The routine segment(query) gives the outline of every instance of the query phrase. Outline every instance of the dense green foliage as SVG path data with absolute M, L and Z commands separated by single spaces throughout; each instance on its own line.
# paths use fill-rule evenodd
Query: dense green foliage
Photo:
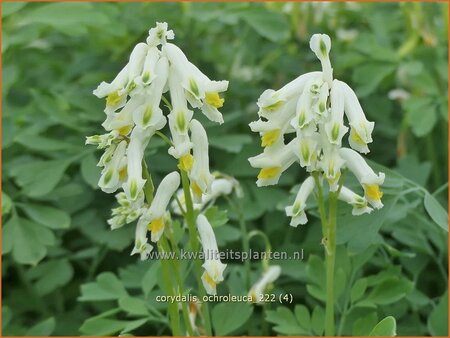
M 447 5 L 442 3 L 288 4 L 226 3 L 2 3 L 3 39 L 3 104 L 2 108 L 3 142 L 2 240 L 3 335 L 105 335 L 125 333 L 136 335 L 170 334 L 164 303 L 157 303 L 154 296 L 164 293 L 158 261 L 141 262 L 130 254 L 134 235 L 134 225 L 111 232 L 106 222 L 115 198 L 97 189 L 99 153 L 92 147 L 84 147 L 85 135 L 100 134 L 104 102 L 91 94 L 101 80 L 109 81 L 124 64 L 133 46 L 144 38 L 156 21 L 167 21 L 176 34 L 176 42 L 209 77 L 231 81 L 223 111 L 225 122 L 221 127 L 205 121 L 210 141 L 211 168 L 238 178 L 243 190 L 242 209 L 249 231 L 258 229 L 268 235 L 273 250 L 304 251 L 304 261 L 277 261 L 283 272 L 271 292 L 293 294 L 293 303 L 256 306 L 244 303 L 211 304 L 213 328 L 218 335 L 323 335 L 324 266 L 320 224 L 315 204 L 310 204 L 310 223 L 298 228 L 291 228 L 283 208 L 294 198 L 289 191 L 303 180 L 305 173 L 295 166 L 285 173 L 277 187 L 256 188 L 257 170 L 249 167 L 247 158 L 260 152 L 259 139 L 248 129 L 248 123 L 256 119 L 256 100 L 265 88 L 278 88 L 300 74 L 320 67 L 308 46 L 310 35 L 319 32 L 329 34 L 333 41 L 331 56 L 335 76 L 353 85 L 370 120 L 376 122 L 370 160 L 388 176 L 383 187 L 385 208 L 366 216 L 352 217 L 347 206 L 339 203 L 336 290 L 338 335 L 391 334 L 395 317 L 397 335 L 447 335 L 447 207 L 448 31 Z M 241 249 L 238 211 L 224 199 L 211 212 L 221 248 Z M 164 142 L 154 138 L 147 156 L 156 182 L 177 166 L 166 152 Z M 228 262 L 224 283 L 218 287 L 220 293 L 247 294 L 242 262 Z M 253 261 L 251 281 L 261 275 L 261 262 Z M 251 239 L 252 249 L 265 250 L 260 236 Z M 392 90 L 401 88 L 407 93 L 395 96 Z

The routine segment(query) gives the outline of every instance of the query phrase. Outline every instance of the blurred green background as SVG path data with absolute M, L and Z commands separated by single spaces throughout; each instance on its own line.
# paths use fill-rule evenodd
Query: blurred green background
M 157 262 L 140 262 L 129 256 L 134 236 L 133 225 L 111 232 L 106 223 L 115 199 L 97 189 L 99 151 L 84 146 L 85 136 L 101 133 L 104 102 L 91 94 L 100 81 L 110 81 L 124 65 L 135 43 L 145 40 L 148 29 L 165 20 L 175 32 L 175 41 L 192 61 L 212 79 L 231 81 L 223 110 L 225 122 L 221 127 L 204 121 L 210 138 L 211 168 L 236 177 L 244 190 L 243 208 L 249 230 L 260 229 L 268 235 L 274 250 L 305 250 L 305 261 L 281 261 L 282 275 L 275 285 L 275 291 L 293 293 L 294 305 L 273 304 L 263 307 L 230 304 L 213 306 L 213 324 L 217 335 L 322 334 L 321 268 L 320 224 L 315 214 L 313 201 L 309 224 L 296 229 L 289 227 L 283 208 L 292 198 L 290 190 L 302 181 L 306 173 L 293 166 L 274 187 L 256 188 L 257 171 L 248 165 L 247 158 L 260 152 L 258 136 L 251 133 L 247 124 L 257 118 L 256 98 L 267 88 L 278 88 L 302 73 L 321 68 L 307 44 L 312 33 L 326 33 L 332 37 L 331 58 L 335 77 L 349 83 L 356 91 L 369 120 L 376 122 L 369 158 L 386 171 L 385 208 L 368 216 L 348 218 L 348 209 L 342 205 L 338 231 L 338 317 L 346 319 L 339 329 L 340 334 L 367 334 L 367 328 L 389 314 L 397 319 L 399 335 L 447 335 L 447 231 L 447 210 L 448 40 L 447 3 L 78 3 L 2 3 L 2 161 L 2 291 L 3 335 L 104 335 L 121 333 L 138 335 L 169 334 L 163 304 L 156 304 L 153 297 L 161 292 L 156 274 Z M 230 220 L 216 229 L 220 248 L 241 248 L 237 214 L 222 200 L 221 213 Z M 146 154 L 156 182 L 176 166 L 162 141 L 154 138 Z M 219 286 L 220 293 L 245 294 L 241 264 L 230 262 L 224 284 Z M 361 296 L 367 302 L 362 304 L 349 297 L 355 283 L 366 284 Z M 227 329 L 218 324 L 222 316 L 241 313 Z M 261 274 L 260 262 L 252 262 L 253 281 Z M 252 249 L 264 250 L 264 242 L 252 241 Z

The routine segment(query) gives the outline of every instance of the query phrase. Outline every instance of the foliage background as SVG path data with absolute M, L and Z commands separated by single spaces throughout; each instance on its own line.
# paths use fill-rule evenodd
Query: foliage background
M 304 173 L 292 167 L 276 187 L 257 189 L 254 183 L 257 171 L 248 165 L 247 158 L 259 152 L 259 139 L 249 131 L 248 123 L 256 118 L 256 100 L 265 88 L 278 88 L 298 75 L 321 67 L 307 46 L 311 33 L 328 33 L 333 40 L 331 56 L 335 76 L 355 87 L 369 120 L 377 121 L 369 158 L 386 168 L 385 208 L 369 216 L 350 218 L 343 204 L 338 225 L 338 315 L 345 318 L 340 334 L 366 334 L 382 318 L 390 314 L 397 319 L 399 335 L 447 335 L 447 231 L 447 192 L 448 30 L 447 3 L 325 3 L 321 4 L 301 3 L 12 3 L 2 2 L 2 163 L 2 301 L 3 335 L 104 335 L 130 332 L 136 335 L 168 334 L 163 304 L 156 304 L 154 296 L 161 293 L 157 262 L 139 262 L 128 254 L 132 247 L 133 225 L 111 233 L 105 221 L 114 201 L 95 186 L 100 172 L 95 166 L 99 153 L 84 145 L 84 136 L 101 132 L 103 102 L 90 94 L 101 80 L 111 80 L 124 63 L 133 46 L 144 38 L 156 21 L 167 21 L 176 34 L 176 41 L 190 59 L 212 78 L 231 81 L 224 108 L 224 126 L 208 125 L 212 167 L 240 179 L 245 195 L 242 203 L 249 229 L 260 229 L 268 235 L 274 250 L 305 250 L 305 261 L 280 261 L 283 272 L 273 292 L 292 292 L 296 304 L 253 306 L 246 304 L 222 304 L 213 306 L 213 323 L 216 334 L 321 334 L 323 270 L 319 223 L 312 204 L 309 225 L 296 229 L 290 228 L 282 209 L 292 197 L 289 190 L 302 181 Z M 221 215 L 229 217 L 228 223 L 219 225 L 216 230 L 222 248 L 241 248 L 236 212 L 223 201 Z M 157 181 L 176 165 L 159 140 L 153 139 L 148 156 Z M 245 294 L 241 264 L 231 262 L 220 293 Z M 408 98 L 390 99 L 387 93 L 400 87 L 409 93 Z M 261 274 L 260 262 L 252 262 L 253 281 Z M 251 241 L 253 249 L 265 249 L 257 239 Z M 220 320 L 230 318 L 226 326 Z

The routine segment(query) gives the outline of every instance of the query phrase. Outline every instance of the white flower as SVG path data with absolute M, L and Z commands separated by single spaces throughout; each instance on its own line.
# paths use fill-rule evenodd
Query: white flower
M 204 252 L 205 260 L 204 264 L 202 265 L 205 270 L 201 278 L 204 286 L 207 293 L 212 295 L 216 294 L 216 285 L 222 281 L 223 281 L 223 273 L 226 267 L 226 264 L 221 263 L 219 256 L 219 251 L 213 229 L 205 216 L 201 214 L 197 218 L 197 227 L 200 237 L 201 244 Z
M 128 83 L 128 75 L 129 65 L 127 64 L 118 74 L 111 83 L 101 82 L 99 86 L 92 93 L 99 98 L 102 98 L 106 97 L 106 111 L 114 111 L 121 107 L 125 104 L 127 96 L 124 90 Z
M 320 134 L 316 132 L 312 132 L 304 136 L 300 134 L 296 139 L 296 149 L 295 153 L 299 160 L 301 166 L 305 168 L 309 171 L 316 169 L 315 165 L 319 155 L 321 149 L 320 146 Z
M 320 61 L 322 66 L 323 72 L 323 80 L 327 82 L 331 86 L 332 79 L 332 75 L 333 69 L 332 71 L 331 63 L 329 57 L 329 53 L 331 49 L 331 40 L 329 36 L 325 34 L 314 34 L 311 38 L 310 43 L 310 47 Z
M 145 217 L 141 216 L 141 217 L 138 221 L 136 228 L 135 237 L 135 242 L 134 247 L 131 253 L 133 255 L 139 253 L 142 260 L 146 260 L 153 248 L 148 242 L 147 235 L 147 225 L 148 223 Z
M 173 146 L 169 148 L 169 154 L 187 165 L 185 168 L 187 172 L 192 165 L 192 157 L 190 154 L 190 150 L 192 147 L 188 132 L 189 125 L 193 115 L 193 111 L 188 109 L 187 104 L 187 100 L 185 96 L 184 91 L 180 84 L 181 80 L 179 76 L 176 72 L 171 72 L 169 78 L 169 86 L 172 106 L 172 110 L 168 116 Z
M 164 231 L 165 225 L 164 216 L 167 210 L 167 207 L 173 195 L 174 195 L 180 184 L 180 175 L 176 172 L 172 172 L 165 177 L 161 182 L 157 189 L 155 196 L 148 211 L 145 213 L 144 217 L 147 221 L 148 226 L 148 230 L 151 231 L 151 242 L 157 242 L 160 238 Z
M 123 184 L 123 188 L 129 200 L 136 200 L 146 181 L 142 176 L 142 161 L 144 156 L 144 152 L 147 145 L 157 129 L 161 129 L 165 123 L 165 119 L 160 122 L 161 124 L 155 128 L 142 129 L 136 126 L 131 133 L 129 145 L 127 149 L 127 160 L 128 180 Z
M 109 149 L 112 144 L 113 141 L 116 140 L 119 135 L 120 134 L 116 131 L 114 130 L 110 132 L 105 134 L 99 135 L 87 136 L 85 142 L 86 146 L 88 144 L 97 145 L 97 148 L 100 149 L 108 148 Z
M 329 184 L 330 191 L 334 192 L 338 190 L 339 182 L 341 175 L 341 169 L 344 165 L 344 161 L 341 157 L 338 149 L 332 146 L 328 146 L 323 148 L 323 154 L 319 164 Z
M 352 213 L 352 215 L 361 215 L 365 213 L 371 213 L 373 209 L 368 206 L 368 203 L 365 197 L 360 196 L 344 186 L 342 186 L 339 193 L 338 198 L 343 201 L 353 206 Z
M 200 108 L 205 116 L 212 121 L 216 122 L 223 123 L 223 117 L 217 108 L 221 108 L 223 105 L 224 99 L 220 98 L 219 93 L 226 91 L 228 87 L 228 81 L 212 81 L 194 65 L 188 61 L 185 55 L 180 48 L 170 43 L 166 43 L 163 48 L 163 51 L 167 56 L 172 65 L 176 70 L 181 80 L 181 84 L 185 91 L 186 97 L 190 104 L 194 108 Z
M 129 67 L 128 72 L 128 84 L 126 90 L 127 94 L 131 94 L 132 96 L 134 90 L 138 85 L 136 81 L 142 74 L 143 70 L 144 63 L 146 59 L 147 53 L 149 49 L 148 45 L 144 43 L 138 43 L 134 48 L 130 56 L 129 63 L 128 62 Z
M 302 184 L 300 187 L 294 202 L 292 206 L 285 207 L 286 215 L 291 218 L 290 226 L 296 227 L 300 224 L 307 224 L 307 218 L 305 213 L 306 201 L 313 190 L 315 186 L 315 181 L 313 177 L 309 176 Z
M 193 142 L 193 164 L 189 176 L 191 183 L 191 187 L 193 194 L 194 202 L 199 203 L 202 199 L 202 195 L 208 193 L 211 187 L 211 184 L 214 179 L 209 170 L 208 138 L 206 132 L 201 123 L 194 119 L 193 119 L 190 126 L 192 142 Z
M 158 68 L 157 63 L 160 57 L 160 51 L 155 47 L 150 47 L 147 52 L 145 57 L 142 71 L 141 75 L 135 78 L 135 81 L 138 87 L 148 86 L 157 76 L 156 72 Z
M 126 141 L 122 141 L 114 148 L 114 152 L 110 161 L 106 163 L 98 183 L 99 187 L 106 193 L 113 193 L 120 187 L 121 183 L 125 178 L 127 174 L 126 167 Z
M 296 160 L 294 148 L 296 144 L 296 139 L 292 140 L 289 144 L 285 145 L 281 138 L 277 143 L 270 147 L 266 147 L 263 153 L 248 159 L 252 167 L 261 169 L 258 175 L 258 179 L 256 183 L 258 187 L 277 184 L 282 173 L 290 167 Z
M 268 89 L 263 92 L 259 98 L 257 102 L 259 108 L 258 115 L 268 118 L 270 114 L 275 112 L 282 108 L 284 104 L 290 100 L 293 96 L 297 95 L 302 92 L 305 86 L 309 81 L 320 77 L 323 74 L 320 72 L 311 72 L 302 75 L 290 82 L 280 89 L 276 91 L 272 89 Z
M 119 112 L 112 112 L 108 113 L 106 118 L 102 125 L 107 131 L 116 131 L 118 135 L 126 136 L 130 133 L 134 126 L 133 116 L 133 112 L 142 106 L 144 101 L 142 96 L 133 96 L 125 105 Z
M 154 81 L 150 85 L 149 87 L 144 90 L 143 99 L 144 103 L 134 110 L 133 117 L 134 122 L 139 128 L 143 129 L 159 126 L 165 118 L 162 111 L 159 107 L 164 88 L 167 82 L 168 72 L 168 63 L 167 58 L 163 57 L 158 60 L 156 67 L 156 72 Z
M 341 146 L 342 139 L 348 130 L 348 127 L 345 126 L 343 118 L 344 116 L 344 91 L 341 82 L 335 79 L 332 84 L 330 96 L 331 106 L 331 113 L 330 120 L 325 123 L 325 132 L 327 136 L 330 143 L 339 146 Z
M 251 298 L 253 303 L 261 303 L 264 298 L 265 291 L 269 284 L 273 283 L 279 277 L 281 273 L 281 267 L 277 265 L 273 265 L 268 268 L 263 274 L 261 278 L 252 286 L 248 294 Z
M 145 196 L 143 192 L 140 193 L 136 201 L 129 201 L 124 192 L 120 192 L 115 196 L 118 203 L 119 203 L 119 207 L 112 209 L 112 216 L 107 222 L 111 227 L 111 231 L 121 227 L 126 224 L 130 223 L 140 217 L 143 211 L 144 201 Z
M 148 36 L 146 41 L 147 43 L 150 47 L 157 46 L 161 44 L 165 44 L 166 40 L 170 40 L 174 39 L 175 35 L 173 31 L 174 30 L 168 30 L 168 25 L 165 21 L 164 23 L 157 22 L 155 27 L 150 29 L 148 33 Z
M 341 148 L 339 151 L 340 156 L 345 160 L 345 164 L 348 168 L 356 177 L 360 183 L 363 187 L 365 193 L 365 197 L 370 204 L 375 208 L 379 209 L 379 208 L 383 207 L 381 200 L 383 193 L 380 191 L 379 186 L 384 183 L 385 174 L 381 172 L 377 175 L 370 167 L 366 162 L 363 157 L 353 150 L 348 148 Z
M 345 113 L 349 121 L 351 127 L 349 139 L 350 146 L 354 149 L 362 153 L 368 153 L 369 151 L 367 144 L 372 142 L 372 138 L 371 135 L 374 128 L 374 122 L 369 122 L 366 118 L 358 99 L 354 92 L 346 83 L 339 81 L 343 88 L 345 100 Z

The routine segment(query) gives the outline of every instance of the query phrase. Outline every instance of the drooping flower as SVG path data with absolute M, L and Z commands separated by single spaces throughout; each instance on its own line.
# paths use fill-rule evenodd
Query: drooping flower
M 216 295 L 216 285 L 224 279 L 223 275 L 226 265 L 221 262 L 215 235 L 211 225 L 204 215 L 201 214 L 197 216 L 197 228 L 199 233 L 205 259 L 204 264 L 202 265 L 205 270 L 201 278 L 207 294 Z
M 290 226 L 296 227 L 300 224 L 307 224 L 307 218 L 305 213 L 306 201 L 313 190 L 315 186 L 315 182 L 313 177 L 309 176 L 302 184 L 300 187 L 294 202 L 292 206 L 285 207 L 286 215 L 292 218 L 291 219 Z
M 353 206 L 352 213 L 352 215 L 361 215 L 365 213 L 371 213 L 373 209 L 368 206 L 368 203 L 366 198 L 358 195 L 351 190 L 344 186 L 342 186 L 339 193 L 338 198 L 343 201 Z
M 265 292 L 268 286 L 276 280 L 277 280 L 281 273 L 281 267 L 277 265 L 272 265 L 265 271 L 261 277 L 251 288 L 248 294 L 249 297 L 251 297 L 252 302 L 259 304 L 259 303 L 263 303 L 264 299 Z

